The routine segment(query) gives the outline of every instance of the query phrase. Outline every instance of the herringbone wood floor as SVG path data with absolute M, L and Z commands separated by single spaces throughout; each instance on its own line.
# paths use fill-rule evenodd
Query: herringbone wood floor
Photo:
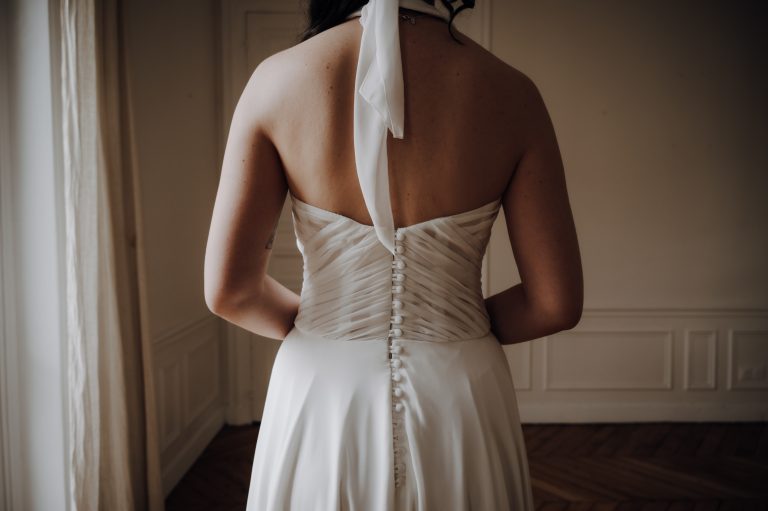
M 553 425 L 523 425 L 537 510 L 620 511 L 696 511 L 768 510 L 768 422 L 753 423 L 668 423 Z M 225 427 L 167 498 L 167 511 L 232 511 L 245 509 L 253 453 L 258 433 L 258 426 Z

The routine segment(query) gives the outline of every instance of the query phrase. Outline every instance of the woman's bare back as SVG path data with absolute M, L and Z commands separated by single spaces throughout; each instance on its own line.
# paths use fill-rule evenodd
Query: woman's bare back
M 393 214 L 396 226 L 410 225 L 427 219 L 472 209 L 500 197 L 505 189 L 521 154 L 519 113 L 528 79 L 459 32 L 455 32 L 466 45 L 457 44 L 449 35 L 446 22 L 434 17 L 420 15 L 415 24 L 401 23 L 400 32 L 405 94 L 405 139 L 387 138 Z M 368 224 L 372 222 L 365 206 L 356 173 L 352 130 L 355 74 L 361 33 L 359 18 L 354 18 L 274 56 L 272 66 L 282 82 L 279 121 L 275 124 L 272 139 L 280 155 L 291 193 L 304 201 Z
M 415 24 L 399 24 L 405 91 L 405 139 L 388 139 L 388 149 L 391 201 L 395 226 L 401 227 L 478 208 L 499 198 L 521 283 L 485 299 L 494 329 L 502 343 L 533 339 L 577 324 L 583 305 L 583 277 L 578 242 L 555 130 L 539 90 L 530 79 L 457 31 L 465 46 L 452 40 L 442 19 L 421 15 Z M 371 226 L 356 172 L 353 133 L 354 84 L 361 33 L 359 18 L 353 18 L 259 63 L 238 101 L 229 132 L 206 254 L 206 301 L 213 310 L 226 311 L 230 318 L 248 318 L 239 325 L 279 338 L 288 331 L 299 298 L 266 274 L 272 237 L 288 191 L 304 202 Z M 254 313 L 247 304 L 269 304 L 269 310 Z

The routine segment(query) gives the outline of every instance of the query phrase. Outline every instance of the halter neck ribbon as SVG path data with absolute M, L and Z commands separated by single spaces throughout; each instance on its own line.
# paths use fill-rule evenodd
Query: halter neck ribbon
M 389 188 L 387 145 L 387 130 L 397 139 L 404 139 L 404 91 L 398 22 L 399 6 L 449 20 L 447 13 L 420 0 L 370 0 L 361 9 L 349 15 L 349 19 L 359 14 L 362 32 L 355 82 L 354 113 L 354 144 L 357 173 L 364 199 L 378 237 L 384 246 L 394 254 L 394 225 Z

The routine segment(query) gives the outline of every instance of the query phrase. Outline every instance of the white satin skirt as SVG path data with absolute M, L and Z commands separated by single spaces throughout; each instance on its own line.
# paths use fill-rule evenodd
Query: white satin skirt
M 395 399 L 387 340 L 331 340 L 294 327 L 280 345 L 272 371 L 253 464 L 247 507 L 247 511 L 469 511 L 534 510 L 527 458 L 513 382 L 503 350 L 493 333 L 476 339 L 445 342 L 400 339 L 398 393 Z

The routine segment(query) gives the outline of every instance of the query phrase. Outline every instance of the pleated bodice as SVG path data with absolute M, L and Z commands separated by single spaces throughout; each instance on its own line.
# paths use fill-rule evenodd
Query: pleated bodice
M 490 324 L 481 289 L 482 260 L 500 204 L 500 199 L 462 213 L 432 219 L 409 226 L 395 229 L 394 255 L 379 242 L 373 227 L 336 213 L 309 204 L 292 197 L 292 211 L 297 244 L 304 260 L 303 281 L 299 311 L 295 323 L 302 329 L 331 339 L 354 340 L 385 339 L 389 335 L 395 338 L 443 342 L 481 337 L 489 332 Z

